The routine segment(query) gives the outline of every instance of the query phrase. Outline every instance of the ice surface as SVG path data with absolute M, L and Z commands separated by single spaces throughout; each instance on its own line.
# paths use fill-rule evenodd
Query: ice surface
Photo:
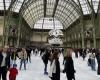
M 43 69 L 44 71 L 43 67 L 44 69 L 44 65 L 42 61 L 40 56 L 37 56 L 33 55 L 32 58 L 32 63 L 27 63 L 27 70 L 22 70 L 24 69 L 20 70 L 19 69 L 19 73 L 17 77 L 17 80 L 50 80 L 50 78 L 46 75 L 43 74 Z M 100 80 L 100 75 L 98 76 L 96 71 L 92 71 L 90 67 L 88 67 L 87 62 L 87 57 L 85 61 L 83 61 L 81 57 L 77 59 L 73 56 L 74 62 L 76 73 L 75 75 L 76 79 L 77 80 Z M 63 58 L 64 57 L 60 56 L 59 61 L 60 61 L 61 69 L 62 71 L 63 67 L 62 62 L 63 62 Z M 66 75 L 62 73 L 61 74 L 61 80 L 67 80 Z M 17 62 L 18 64 L 18 69 L 19 67 L 19 59 Z M 48 72 L 49 70 L 49 65 L 51 64 L 48 64 Z

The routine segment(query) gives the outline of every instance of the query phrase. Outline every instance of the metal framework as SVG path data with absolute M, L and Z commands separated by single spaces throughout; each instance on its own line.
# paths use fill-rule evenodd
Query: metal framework
M 32 29 L 34 26 L 34 25 L 36 22 L 37 21 L 43 17 L 52 17 L 56 18 L 61 22 L 65 29 L 66 28 L 67 28 L 74 22 L 82 15 L 92 14 L 92 13 L 94 14 L 98 12 L 100 3 L 100 0 L 0 0 L 0 10 L 7 10 L 9 14 L 10 11 L 18 12 L 16 13 L 21 13 L 21 14 L 26 21 Z

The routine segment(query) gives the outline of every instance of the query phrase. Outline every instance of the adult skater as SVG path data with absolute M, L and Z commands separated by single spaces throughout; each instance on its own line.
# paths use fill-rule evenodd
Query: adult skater
M 95 53 L 93 53 L 93 50 L 90 56 L 91 62 L 91 69 L 94 71 L 96 71 L 96 67 L 95 69 L 96 66 L 95 59 Z
M 22 67 L 22 64 L 24 64 L 24 70 L 26 70 L 26 63 L 27 57 L 27 53 L 25 48 L 22 48 L 22 50 L 19 54 L 19 58 L 21 59 L 20 62 L 20 71 Z
M 65 67 L 64 68 L 63 73 L 66 73 L 67 79 L 70 80 L 74 79 L 75 80 L 75 77 L 74 72 L 75 74 L 74 63 L 73 62 L 71 49 L 68 49 L 68 51 L 66 57 Z
M 18 56 L 16 48 L 13 48 L 13 50 L 11 54 L 12 65 L 17 63 L 16 62 Z
M 96 56 L 98 66 L 97 70 L 97 74 L 100 75 L 100 48 L 98 51 L 97 49 Z
M 52 80 L 60 80 L 60 69 L 59 56 L 59 52 L 56 50 L 54 50 L 54 54 L 53 52 L 52 56 L 50 69 L 50 73 L 49 76 L 51 79 Z
M 6 78 L 8 69 L 10 68 L 10 56 L 7 51 L 8 47 L 6 46 L 2 49 L 4 50 L 0 52 L 0 80 L 1 80 L 1 76 L 2 76 L 2 80 L 8 80 Z
M 46 74 L 48 74 L 47 69 L 48 62 L 50 55 L 50 54 L 49 50 L 46 49 L 43 54 L 42 59 L 45 66 L 44 70 L 44 74 L 48 75 Z
M 31 48 L 26 48 L 27 56 L 27 63 L 30 62 L 31 64 Z

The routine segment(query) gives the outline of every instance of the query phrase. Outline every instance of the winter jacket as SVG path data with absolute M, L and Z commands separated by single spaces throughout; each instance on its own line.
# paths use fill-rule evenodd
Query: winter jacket
M 22 52 L 22 51 L 18 53 L 20 59 L 27 59 L 27 52 L 26 51 Z
M 11 80 L 16 80 L 16 75 L 18 74 L 18 70 L 16 68 L 12 68 L 8 71 L 10 71 L 9 78 Z
M 5 60 L 6 58 L 5 62 L 6 68 L 10 68 L 10 55 L 8 53 L 6 57 Z M 0 54 L 0 68 L 3 60 L 3 56 L 1 51 Z
M 67 74 L 67 78 L 68 77 L 74 78 L 74 75 L 75 71 L 73 62 L 72 57 L 67 57 L 65 63 L 65 67 L 63 71 L 63 72 Z
M 53 80 L 60 80 L 60 64 L 58 59 L 54 60 L 53 60 L 52 64 L 51 64 L 49 77 Z

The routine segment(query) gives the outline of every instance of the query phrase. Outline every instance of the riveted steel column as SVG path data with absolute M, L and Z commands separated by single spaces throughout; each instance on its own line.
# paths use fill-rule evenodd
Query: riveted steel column
M 21 46 L 20 45 L 20 39 L 21 31 L 22 21 L 22 17 L 19 13 L 19 18 L 18 31 L 18 36 L 17 43 L 17 47 Z
M 5 0 L 3 0 L 4 8 L 4 17 L 3 21 L 4 19 L 3 24 L 3 37 L 2 42 L 2 46 L 4 46 L 5 42 L 5 28 L 6 16 L 5 12 L 6 10 Z
M 76 1 L 78 1 L 81 13 L 80 20 L 81 31 L 81 35 L 82 47 L 83 49 L 85 47 L 84 42 L 85 42 L 84 37 L 84 24 L 83 17 L 83 13 L 81 5 L 79 0 Z

